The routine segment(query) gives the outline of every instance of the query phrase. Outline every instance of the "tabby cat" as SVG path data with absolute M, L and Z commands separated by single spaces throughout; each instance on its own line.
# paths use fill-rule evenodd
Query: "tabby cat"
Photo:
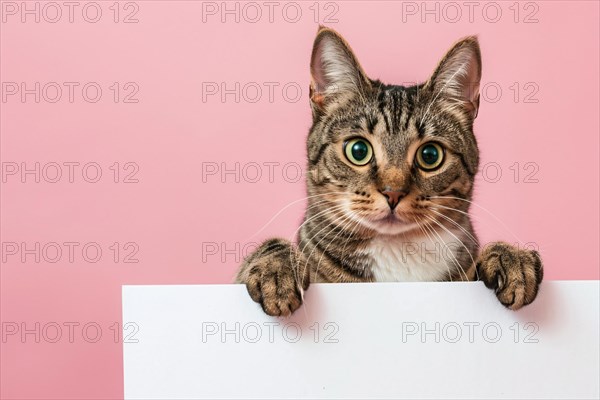
M 387 84 L 368 78 L 345 40 L 332 29 L 320 26 L 312 50 L 310 97 L 313 121 L 307 140 L 308 167 L 307 180 L 308 204 L 296 244 L 284 239 L 269 239 L 245 260 L 236 277 L 236 282 L 245 284 L 252 299 L 260 304 L 266 313 L 273 316 L 288 316 L 300 307 L 310 282 L 452 281 L 465 280 L 482 280 L 495 294 L 503 305 L 515 311 L 535 299 L 544 273 L 539 253 L 501 242 L 492 243 L 480 249 L 468 212 L 479 161 L 478 149 L 472 126 L 478 113 L 481 70 L 480 48 L 476 37 L 466 37 L 455 44 L 442 59 L 431 77 L 423 84 L 407 87 Z

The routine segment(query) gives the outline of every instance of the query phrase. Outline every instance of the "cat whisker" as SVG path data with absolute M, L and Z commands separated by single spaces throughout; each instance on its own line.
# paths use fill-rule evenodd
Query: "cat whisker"
M 475 237 L 461 225 L 452 219 L 442 213 L 437 211 L 438 210 L 434 207 L 430 208 L 432 212 L 445 219 L 456 226 L 458 228 L 464 233 L 465 233 L 472 242 L 478 245 L 479 243 L 478 239 Z
M 343 216 L 337 218 L 330 222 L 330 224 L 326 226 L 313 235 L 310 239 L 307 240 L 306 244 L 302 247 L 301 253 L 304 253 L 304 250 L 308 244 L 327 228 L 331 228 L 331 230 L 324 235 L 317 243 L 313 248 L 306 259 L 303 271 L 303 275 L 304 274 L 314 251 L 318 246 L 328 235 L 334 231 L 334 229 L 330 227 L 339 221 L 344 221 L 349 217 L 345 214 L 341 215 Z
M 429 218 L 442 228 L 445 231 L 457 240 L 463 247 L 467 252 L 472 261 L 472 266 L 476 266 L 476 262 L 471 252 L 466 246 L 462 240 L 458 238 L 458 237 L 442 224 L 438 221 L 431 217 L 429 217 Z M 468 278 L 467 276 L 467 280 L 469 280 Z
M 319 217 L 328 213 L 334 213 L 337 211 L 342 210 L 344 206 L 343 204 L 339 204 L 321 211 L 311 217 L 306 219 L 295 231 L 289 239 L 291 243 L 292 239 L 303 226 L 314 219 Z M 296 264 L 294 270 L 296 276 L 296 280 L 299 285 L 301 282 L 300 277 L 298 274 L 298 270 L 299 264 Z M 322 222 L 317 225 L 317 227 L 321 226 L 324 222 L 328 222 L 326 217 Z M 290 252 L 290 265 L 294 265 L 292 258 L 292 254 Z M 303 253 L 304 248 L 300 249 L 300 253 Z
M 313 220 L 328 213 L 329 212 L 334 212 L 344 207 L 344 205 L 342 204 L 337 204 L 333 206 L 320 211 L 303 221 L 296 229 L 289 238 L 290 241 L 293 241 L 298 232 L 301 230 L 304 225 Z M 319 226 L 324 222 L 322 222 L 317 226 Z
M 339 236 L 353 221 L 349 216 L 346 216 L 343 227 L 339 230 L 339 231 L 327 245 L 323 251 L 320 257 L 315 270 L 315 275 L 318 273 L 319 267 L 324 255 L 329 247 Z
M 474 215 L 468 213 L 464 211 L 454 208 L 435 203 L 434 202 L 435 206 L 429 206 L 430 211 L 431 210 L 436 209 L 437 211 L 441 211 L 441 209 L 444 209 L 459 213 L 466 216 L 471 220 L 478 221 L 476 222 L 481 223 L 485 222 L 480 218 Z
M 450 252 L 450 254 L 455 264 L 464 275 L 465 276 L 465 280 L 467 281 L 469 280 L 467 275 L 463 268 L 458 261 L 452 252 Z M 449 233 L 460 242 L 464 247 L 464 244 L 454 235 L 449 232 L 446 228 L 433 218 L 428 216 L 425 217 L 429 219 L 429 220 Z M 433 232 L 444 245 L 447 249 L 448 248 L 447 244 L 439 234 L 434 230 Z M 472 257 L 470 252 L 467 250 L 472 259 L 474 264 L 475 264 L 475 262 Z
M 483 222 L 478 218 L 473 215 L 467 214 L 457 209 L 436 204 L 435 207 L 439 207 L 453 211 L 454 211 L 468 215 L 471 219 L 475 219 L 476 221 Z M 507 228 L 506 227 L 506 231 L 512 235 L 516 240 L 516 241 L 515 245 L 519 246 L 520 245 L 524 247 L 525 248 L 530 248 L 525 245 L 532 242 L 528 242 L 524 244 Z M 538 245 L 537 251 L 541 251 L 549 247 L 546 247 L 542 248 L 542 247 Z M 503 232 L 503 231 L 499 229 L 495 229 L 496 232 Z M 433 207 L 429 208 L 433 211 L 434 209 Z
M 434 208 L 429 209 L 439 216 L 454 224 L 456 226 L 463 232 L 464 232 L 473 243 L 477 244 L 479 243 L 477 239 L 469 232 L 454 220 L 439 212 Z
M 345 250 L 348 243 L 357 229 L 360 225 L 361 223 L 360 219 L 358 219 L 354 220 L 355 224 L 353 225 L 351 230 L 345 241 L 341 251 L 342 254 L 345 254 Z
M 345 241 L 341 251 L 341 254 L 346 254 L 345 251 L 347 245 L 352 237 L 359 227 L 360 227 L 361 223 L 360 219 L 356 219 L 355 224 L 353 225 L 349 235 L 348 236 Z M 342 261 L 346 261 L 347 257 L 346 256 L 342 256 Z M 364 269 L 365 265 L 363 265 L 363 271 L 364 273 Z
M 316 228 L 320 226 L 324 223 L 329 222 L 329 219 L 327 213 L 331 213 L 332 215 L 341 210 L 346 206 L 343 204 L 338 204 L 321 211 L 312 216 L 304 221 L 294 232 L 289 239 L 291 242 L 296 235 L 306 224 L 315 219 L 322 216 L 324 220 L 317 224 Z M 302 248 L 301 251 L 302 252 L 304 248 Z
M 435 248 L 435 242 L 430 235 L 420 223 L 419 225 L 419 222 L 415 216 L 414 220 L 415 222 L 418 226 L 421 231 L 426 235 L 428 239 L 434 246 Z M 451 282 L 453 281 L 451 272 L 449 267 L 447 264 L 445 265 L 448 272 L 448 276 Z M 420 221 L 422 222 L 425 224 L 427 223 L 424 221 Z
M 293 243 L 293 238 L 300 229 L 307 223 L 316 218 L 329 212 L 335 212 L 335 210 L 342 207 L 344 205 L 336 205 L 336 206 L 328 208 L 319 212 L 313 216 L 307 219 L 296 229 L 292 235 L 288 240 Z M 303 293 L 300 276 L 298 274 L 297 267 L 292 259 L 292 253 L 290 253 L 290 265 L 294 266 L 294 271 L 295 279 L 301 293 L 302 295 Z M 317 225 L 320 226 L 321 224 Z
M 277 218 L 283 212 L 287 209 L 293 205 L 311 198 L 320 197 L 333 194 L 344 194 L 344 192 L 330 192 L 322 194 L 313 195 L 298 199 L 289 203 L 281 209 L 264 225 L 257 231 L 245 240 L 250 240 L 261 232 Z M 324 203 L 330 200 L 324 200 L 312 205 L 307 210 L 317 205 L 317 204 Z
M 467 212 L 454 208 L 446 206 L 439 204 L 435 204 L 436 207 L 438 207 L 446 209 L 457 212 L 464 215 L 471 217 L 471 215 Z
M 523 242 L 506 226 L 506 224 L 490 211 L 482 206 L 470 200 L 464 199 L 458 197 L 448 196 L 432 196 L 429 198 L 449 199 L 458 200 L 466 202 L 475 206 L 481 209 L 486 212 L 500 223 L 506 230 L 509 233 L 519 242 Z M 460 210 L 452 209 L 455 211 L 459 211 Z
M 431 211 L 447 220 L 452 223 L 465 233 L 474 244 L 478 245 L 478 240 L 471 235 L 471 233 L 470 233 L 459 224 L 450 218 L 441 213 L 440 213 L 433 209 L 431 209 Z M 465 249 L 465 250 L 469 251 L 468 250 L 462 241 L 461 242 L 461 243 Z M 477 280 L 479 280 L 479 274 L 477 270 L 476 268 Z M 473 259 L 473 264 L 476 264 L 472 256 L 471 257 L 472 261 Z

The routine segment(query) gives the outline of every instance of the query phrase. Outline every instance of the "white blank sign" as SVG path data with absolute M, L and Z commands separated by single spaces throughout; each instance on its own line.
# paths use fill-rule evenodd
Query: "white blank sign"
M 253 302 L 242 285 L 123 286 L 123 299 L 125 399 L 255 398 L 599 398 L 599 281 L 549 281 L 544 283 L 535 303 L 516 312 L 505 309 L 481 282 L 427 283 L 313 284 L 305 294 L 305 304 L 290 318 L 273 318 L 264 314 L 259 305 Z

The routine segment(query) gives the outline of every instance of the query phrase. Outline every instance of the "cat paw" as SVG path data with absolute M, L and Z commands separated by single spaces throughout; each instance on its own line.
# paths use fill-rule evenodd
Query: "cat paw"
M 290 243 L 275 240 L 263 244 L 242 268 L 245 272 L 241 282 L 246 284 L 248 292 L 253 300 L 260 304 L 265 313 L 272 316 L 289 316 L 302 305 L 303 299 L 302 291 L 307 289 L 309 284 L 308 273 L 308 268 L 304 268 L 298 253 Z M 299 270 L 305 270 L 301 280 Z
M 479 256 L 476 266 L 479 277 L 487 287 L 494 290 L 499 301 L 506 307 L 513 310 L 517 310 L 524 306 L 529 304 L 536 298 L 543 275 L 543 266 L 538 252 L 533 250 L 524 250 L 503 242 L 498 242 L 487 245 Z

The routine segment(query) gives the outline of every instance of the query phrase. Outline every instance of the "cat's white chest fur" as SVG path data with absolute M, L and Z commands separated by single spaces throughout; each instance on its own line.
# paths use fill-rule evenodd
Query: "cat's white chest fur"
M 440 238 L 430 239 L 425 236 L 421 238 L 413 238 L 409 241 L 403 240 L 402 236 L 382 236 L 372 239 L 366 251 L 374 259 L 371 268 L 376 282 L 431 281 L 442 281 L 449 280 L 450 272 L 456 269 L 454 262 L 454 252 L 457 248 L 447 244 L 456 242 L 456 238 L 445 232 L 439 234 Z

